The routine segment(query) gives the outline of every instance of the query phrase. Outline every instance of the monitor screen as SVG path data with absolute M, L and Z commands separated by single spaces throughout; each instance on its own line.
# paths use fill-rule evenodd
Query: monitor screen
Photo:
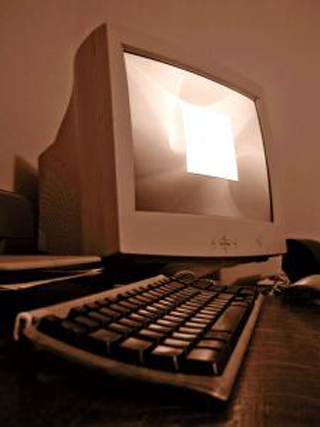
M 267 165 L 259 119 L 254 100 L 220 83 L 189 71 L 140 55 L 124 52 L 129 95 L 134 159 L 135 201 L 135 210 L 202 215 L 218 215 L 228 217 L 267 221 L 272 220 Z

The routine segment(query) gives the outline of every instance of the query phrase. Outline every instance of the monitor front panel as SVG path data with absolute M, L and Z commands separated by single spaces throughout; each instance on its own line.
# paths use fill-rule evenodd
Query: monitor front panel
M 172 256 L 221 257 L 247 257 L 281 253 L 284 249 L 278 191 L 273 145 L 262 89 L 253 82 L 213 61 L 197 57 L 186 51 L 158 40 L 135 33 L 112 33 L 110 45 L 111 82 L 114 89 L 113 108 L 117 181 L 117 192 L 120 244 L 120 251 L 124 253 Z

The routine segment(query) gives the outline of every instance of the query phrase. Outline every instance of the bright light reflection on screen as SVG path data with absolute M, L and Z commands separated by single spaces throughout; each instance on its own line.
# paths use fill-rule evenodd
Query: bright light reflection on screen
M 186 150 L 187 172 L 228 179 L 238 181 L 238 175 L 234 141 L 230 119 L 225 115 L 216 113 L 209 107 L 199 107 L 182 101 L 181 106 L 186 145 Z
M 254 101 L 247 97 L 216 82 L 174 66 L 126 52 L 124 56 L 127 75 L 130 105 L 134 159 L 136 210 L 143 211 L 213 215 L 271 221 L 270 197 L 267 167 L 260 125 Z

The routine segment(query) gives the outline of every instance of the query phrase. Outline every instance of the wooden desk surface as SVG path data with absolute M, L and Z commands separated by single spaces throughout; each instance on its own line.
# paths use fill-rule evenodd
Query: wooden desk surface
M 191 394 L 147 384 L 140 384 L 93 374 L 84 369 L 26 349 L 15 343 L 0 343 L 0 425 L 4 427 L 37 426 L 55 427 L 114 426 L 138 427 L 155 426 L 266 426 L 320 426 L 320 307 L 287 304 L 277 298 L 268 298 L 265 303 L 252 342 L 230 401 L 226 404 L 205 400 Z

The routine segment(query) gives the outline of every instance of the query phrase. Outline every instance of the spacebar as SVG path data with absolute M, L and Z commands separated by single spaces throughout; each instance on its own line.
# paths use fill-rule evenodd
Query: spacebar
M 221 331 L 228 332 L 232 334 L 236 332 L 246 314 L 248 310 L 248 306 L 230 305 L 222 314 L 212 326 L 210 331 Z

